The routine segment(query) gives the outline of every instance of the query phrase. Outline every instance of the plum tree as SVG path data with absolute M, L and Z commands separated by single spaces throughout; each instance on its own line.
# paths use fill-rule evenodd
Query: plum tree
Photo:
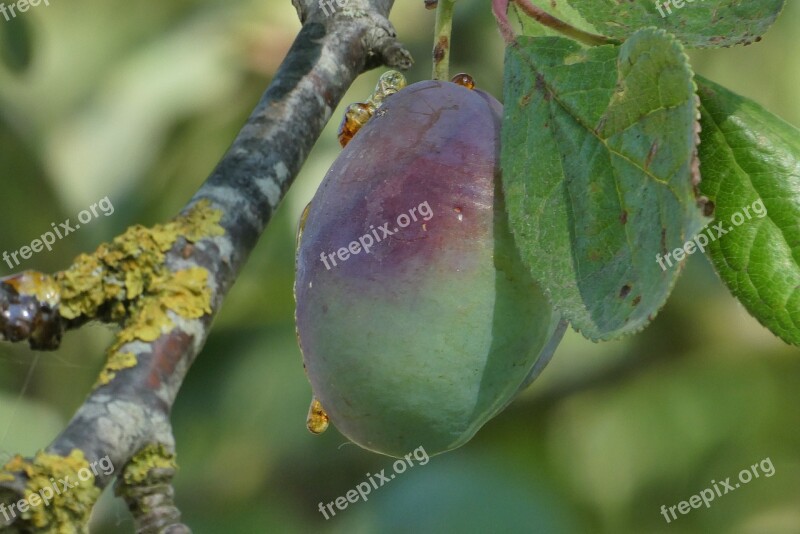
M 389 97 L 337 158 L 313 199 L 298 242 L 296 287 L 298 335 L 313 393 L 338 429 L 351 440 L 373 451 L 399 456 L 421 445 L 431 455 L 460 446 L 512 399 L 530 372 L 553 336 L 560 338 L 559 318 L 522 262 L 509 229 L 500 180 L 499 158 L 502 105 L 487 93 L 450 82 L 426 81 L 414 84 Z

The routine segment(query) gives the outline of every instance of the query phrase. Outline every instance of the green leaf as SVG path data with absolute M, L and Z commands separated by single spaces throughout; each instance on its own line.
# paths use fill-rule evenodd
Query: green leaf
M 716 229 L 707 252 L 721 278 L 752 315 L 787 343 L 800 345 L 800 131 L 751 101 L 707 80 L 700 80 L 699 93 L 701 99 L 702 127 L 700 154 L 703 179 L 701 189 L 715 204 L 715 227 L 721 223 L 726 233 L 718 237 Z
M 773 23 L 784 6 L 784 0 L 662 0 L 658 2 L 654 0 L 567 0 L 575 8 L 604 35 L 624 39 L 640 28 L 654 26 L 670 32 L 686 45 L 693 48 L 716 48 L 757 42 Z
M 662 30 L 644 29 L 622 45 L 583 49 L 570 39 L 549 37 L 519 38 L 519 45 L 507 48 L 502 149 L 503 181 L 511 225 L 523 258 L 554 304 L 576 329 L 592 340 L 615 338 L 641 330 L 664 305 L 680 269 L 661 269 L 655 256 L 679 247 L 706 223 L 697 208 L 693 180 L 697 134 L 697 101 L 691 72 L 680 44 Z

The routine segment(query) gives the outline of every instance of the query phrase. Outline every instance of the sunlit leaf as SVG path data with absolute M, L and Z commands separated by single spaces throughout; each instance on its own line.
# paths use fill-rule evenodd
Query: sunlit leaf
M 715 204 L 714 240 L 709 244 L 708 253 L 718 273 L 732 292 L 759 321 L 788 343 L 800 345 L 800 131 L 746 98 L 736 95 L 712 82 L 701 80 L 699 87 L 702 115 L 701 169 L 703 177 L 702 190 Z

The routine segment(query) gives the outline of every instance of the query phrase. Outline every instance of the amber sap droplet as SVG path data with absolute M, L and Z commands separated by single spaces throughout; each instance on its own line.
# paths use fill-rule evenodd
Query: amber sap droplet
M 475 82 L 473 78 L 469 74 L 463 73 L 459 73 L 454 76 L 451 80 L 451 82 L 461 85 L 471 90 L 475 88 Z
M 367 103 L 357 103 L 349 105 L 339 127 L 338 136 L 339 141 L 342 147 L 346 146 L 359 130 L 371 117 L 374 111 L 374 107 Z
M 408 84 L 403 74 L 397 71 L 390 70 L 381 75 L 373 93 L 368 101 L 377 109 L 387 97 L 398 92 Z
M 349 142 L 373 115 L 387 97 L 399 91 L 406 86 L 407 82 L 403 74 L 397 71 L 390 70 L 381 75 L 373 92 L 366 101 L 349 105 L 339 127 L 338 138 L 342 147 L 346 146 Z
M 318 399 L 313 396 L 309 411 L 307 421 L 307 427 L 309 431 L 315 434 L 321 434 L 329 427 L 329 418 Z

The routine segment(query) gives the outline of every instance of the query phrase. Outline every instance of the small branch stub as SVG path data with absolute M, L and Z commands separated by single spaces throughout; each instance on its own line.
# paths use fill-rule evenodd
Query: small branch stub
M 174 502 L 174 490 L 172 486 L 172 480 L 177 470 L 174 454 L 163 444 L 150 444 L 137 453 L 125 467 L 115 486 L 115 494 L 125 500 L 133 516 L 137 534 L 190 534 L 191 530 L 180 522 L 181 514 Z

